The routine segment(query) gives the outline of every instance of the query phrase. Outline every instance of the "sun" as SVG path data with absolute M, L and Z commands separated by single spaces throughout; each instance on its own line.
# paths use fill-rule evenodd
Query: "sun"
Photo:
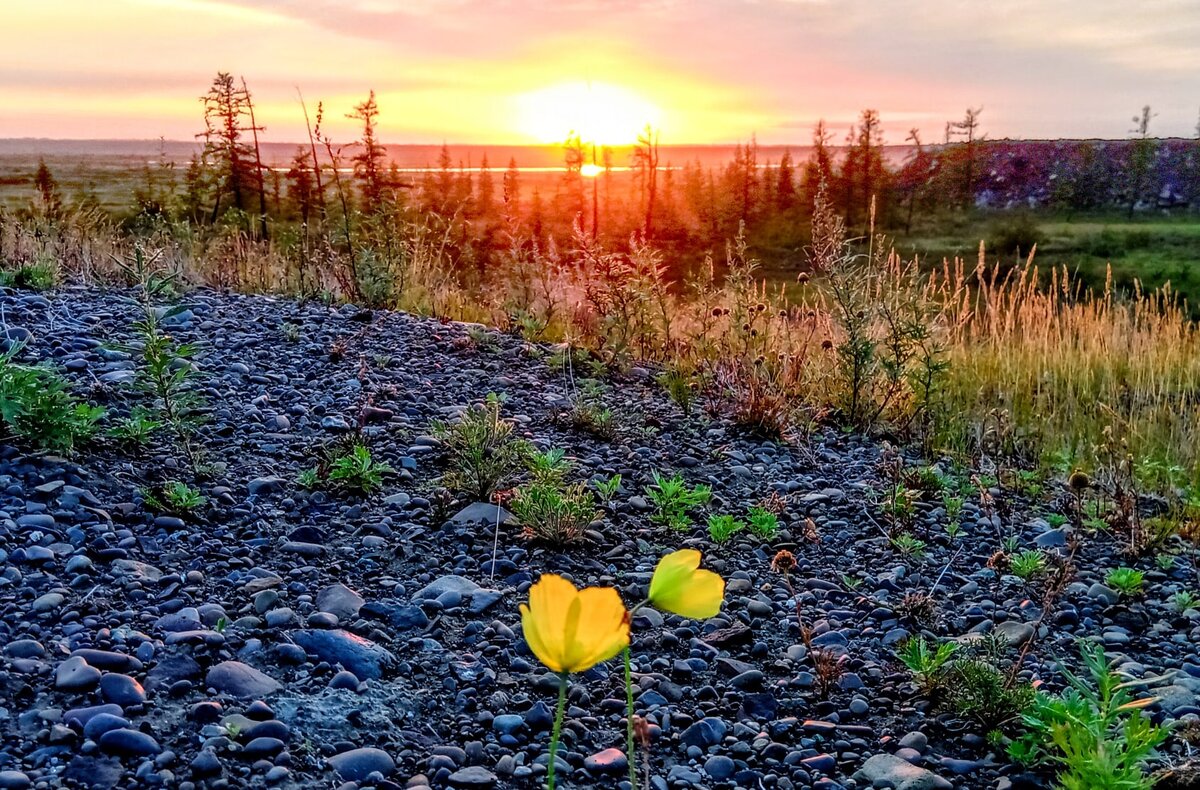
M 657 127 L 661 112 L 655 105 L 633 91 L 616 85 L 604 83 L 571 82 L 558 84 L 525 93 L 517 97 L 518 123 L 521 132 L 543 143 L 560 143 L 576 132 L 584 142 L 602 145 L 631 145 L 647 124 Z

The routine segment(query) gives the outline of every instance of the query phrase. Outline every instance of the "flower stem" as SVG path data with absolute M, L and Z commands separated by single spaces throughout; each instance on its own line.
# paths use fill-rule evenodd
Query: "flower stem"
M 547 790 L 555 790 L 555 767 L 556 757 L 564 715 L 568 681 L 567 673 L 560 673 L 560 680 L 559 693 L 555 718 L 552 732 L 547 769 Z
M 636 767 L 634 751 L 634 703 L 631 673 L 631 648 L 627 645 L 623 652 L 624 669 L 626 690 L 627 735 L 627 760 L 631 790 L 637 790 Z

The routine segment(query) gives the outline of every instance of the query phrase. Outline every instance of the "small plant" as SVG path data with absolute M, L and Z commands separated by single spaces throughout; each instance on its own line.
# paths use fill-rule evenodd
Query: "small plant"
M 105 413 L 104 409 L 81 402 L 71 393 L 66 379 L 47 367 L 16 364 L 13 360 L 20 349 L 17 345 L 0 355 L 0 421 L 9 434 L 40 449 L 69 453 L 79 444 L 94 436 L 98 423 Z
M 896 524 L 909 524 L 914 516 L 916 497 L 913 491 L 902 484 L 898 484 L 891 487 L 887 497 L 881 507 L 883 514 Z
M 145 408 L 137 407 L 131 411 L 130 415 L 117 421 L 115 425 L 109 430 L 108 435 L 117 441 L 141 447 L 147 445 L 156 431 L 163 427 L 163 422 L 152 418 L 149 412 Z
M 293 344 L 298 343 L 301 338 L 301 329 L 300 325 L 289 321 L 284 321 L 280 326 L 280 333 L 285 342 Z
M 915 679 L 921 687 L 924 694 L 931 695 L 940 687 L 944 678 L 944 669 L 959 648 L 955 642 L 942 642 L 934 649 L 922 635 L 908 638 L 897 651 L 897 657 L 913 674 Z
M 676 367 L 672 367 L 658 375 L 657 380 L 667 393 L 671 399 L 678 406 L 685 416 L 691 416 L 696 396 L 696 383 L 693 377 Z
M 920 560 L 925 554 L 927 545 L 924 541 L 914 537 L 911 533 L 905 532 L 889 540 L 894 548 L 903 554 Z
M 150 510 L 167 513 L 179 516 L 188 516 L 205 504 L 207 500 L 198 490 L 180 481 L 171 480 L 155 488 L 143 489 L 142 493 L 145 506 Z
M 582 484 L 563 486 L 556 481 L 539 480 L 518 489 L 510 502 L 510 507 L 522 525 L 528 538 L 558 545 L 572 543 L 582 539 L 588 526 L 598 515 L 592 493 Z
M 1053 529 L 1058 529 L 1064 526 L 1068 521 L 1067 516 L 1059 513 L 1050 513 L 1045 516 L 1045 519 L 1048 525 Z
M 56 268 L 51 262 L 36 262 L 22 265 L 15 269 L 9 270 L 0 270 L 0 286 L 23 290 L 44 291 L 52 289 L 59 283 Z
M 615 474 L 606 481 L 594 481 L 594 485 L 602 503 L 606 504 L 612 501 L 620 489 L 622 478 L 621 474 Z
M 679 474 L 666 479 L 654 471 L 652 486 L 646 488 L 646 494 L 655 508 L 655 513 L 651 517 L 652 522 L 678 530 L 687 529 L 691 524 L 689 511 L 707 504 L 711 497 L 711 490 L 708 486 L 700 484 L 690 488 Z
M 612 410 L 604 405 L 602 397 L 606 386 L 594 378 L 581 381 L 579 391 L 574 398 L 567 418 L 572 426 L 602 439 L 611 439 L 617 434 L 617 419 Z
M 1179 612 L 1183 612 L 1189 609 L 1200 608 L 1200 595 L 1190 591 L 1185 590 L 1174 593 L 1171 599 L 1173 607 Z
M 760 539 L 770 541 L 776 537 L 779 526 L 778 514 L 768 509 L 758 505 L 750 507 L 747 514 L 747 521 L 750 531 Z
M 317 468 L 309 468 L 303 470 L 297 475 L 296 484 L 303 489 L 310 490 L 316 489 L 320 484 L 320 477 Z
M 481 351 L 494 352 L 498 349 L 498 344 L 495 336 L 484 327 L 476 325 L 472 325 L 467 327 L 467 337 L 472 345 Z
M 1019 538 L 1013 534 L 1004 538 L 1001 543 L 1004 552 L 1009 555 L 1016 553 L 1019 547 Z
M 1142 593 L 1144 581 L 1144 572 L 1132 568 L 1122 567 L 1110 571 L 1106 577 L 1106 584 L 1114 590 L 1127 597 L 1136 597 Z
M 387 464 L 374 461 L 370 449 L 360 443 L 355 443 L 349 450 L 332 461 L 328 476 L 329 481 L 337 487 L 363 494 L 369 494 L 383 486 L 383 477 L 394 470 Z
M 533 479 L 540 482 L 555 483 L 561 483 L 573 465 L 566 459 L 564 449 L 556 448 L 542 452 L 532 452 L 527 461 L 528 469 Z
M 924 591 L 910 591 L 896 604 L 895 611 L 900 617 L 911 621 L 923 627 L 933 627 L 937 612 L 937 603 L 933 596 Z
M 746 528 L 746 523 L 736 519 L 731 515 L 727 514 L 709 515 L 707 526 L 709 535 L 714 543 L 723 543 L 730 539 L 734 534 Z
M 1034 692 L 1031 686 L 1022 682 L 1010 683 L 993 661 L 982 657 L 958 659 L 951 664 L 945 683 L 951 707 L 960 715 L 975 722 L 985 730 L 989 730 L 1009 725 L 1016 721 L 1032 702 Z
M 372 362 L 374 367 L 379 370 L 388 370 L 392 365 L 394 360 L 390 355 L 384 354 L 375 354 L 372 358 Z
M 488 501 L 497 490 L 508 487 L 524 466 L 531 450 L 528 443 L 513 436 L 513 423 L 500 417 L 501 397 L 490 393 L 483 404 L 468 409 L 457 424 L 434 423 L 433 431 L 447 451 L 450 468 L 444 478 L 446 486 L 463 492 L 479 501 Z
M 961 535 L 963 530 L 959 521 L 952 521 L 947 524 L 945 530 L 947 537 L 952 541 L 957 541 Z
M 1010 557 L 1009 564 L 1011 573 L 1025 581 L 1028 581 L 1044 573 L 1047 566 L 1046 558 L 1042 552 L 1036 549 L 1032 549 L 1017 553 Z
M 1068 688 L 1061 696 L 1039 693 L 1021 719 L 1028 732 L 1010 745 L 1009 753 L 1016 761 L 1028 764 L 1046 763 L 1060 767 L 1056 785 L 1064 790 L 1095 790 L 1102 787 L 1120 790 L 1150 790 L 1155 782 L 1143 772 L 1145 765 L 1168 736 L 1169 729 L 1155 724 L 1140 712 L 1156 700 L 1150 697 L 1135 698 L 1130 691 L 1141 682 L 1125 678 L 1111 667 L 1101 646 L 1081 642 L 1079 646 L 1087 675 L 1081 677 L 1063 668 Z
M 861 579 L 844 574 L 841 574 L 841 582 L 846 589 L 852 592 L 859 590 L 862 586 L 863 582 Z

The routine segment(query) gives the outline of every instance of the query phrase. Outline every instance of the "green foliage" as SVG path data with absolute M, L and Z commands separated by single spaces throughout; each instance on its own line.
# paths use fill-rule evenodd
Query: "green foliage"
M 1189 609 L 1200 608 L 1200 594 L 1185 590 L 1181 590 L 1173 594 L 1171 599 L 1173 607 L 1180 613 Z
M 1015 721 L 1027 708 L 1032 701 L 1034 694 L 1032 687 L 1022 682 L 1009 683 L 1009 679 L 992 661 L 982 657 L 958 659 L 951 664 L 946 676 L 945 683 L 951 707 L 960 715 L 973 721 L 986 730 L 1002 727 Z
M 1068 520 L 1065 515 L 1058 513 L 1050 513 L 1045 516 L 1045 520 L 1052 529 L 1056 529 L 1060 528 L 1066 524 Z
M 1028 256 L 1036 244 L 1045 237 L 1044 231 L 1038 226 L 1030 213 L 1020 212 L 1003 218 L 994 224 L 989 235 L 987 247 L 990 251 L 1007 256 L 1018 255 Z
M 19 440 L 39 449 L 68 453 L 72 452 L 79 443 L 89 440 L 96 432 L 98 423 L 105 414 L 104 409 L 81 402 L 71 393 L 66 379 L 48 367 L 23 365 L 13 361 L 20 348 L 15 346 L 0 356 L 0 417 L 7 431 Z
M 692 412 L 696 395 L 696 383 L 694 378 L 676 367 L 672 367 L 658 375 L 657 380 L 668 394 L 672 401 L 677 404 L 685 416 L 690 416 Z
M 160 420 L 154 419 L 144 407 L 135 407 L 128 416 L 120 419 L 108 432 L 109 436 L 117 441 L 141 447 L 148 444 L 154 433 L 163 427 L 164 423 Z
M 689 487 L 679 473 L 666 479 L 654 471 L 652 485 L 644 490 L 656 510 L 651 517 L 652 522 L 678 530 L 686 529 L 692 524 L 689 511 L 707 504 L 711 497 L 711 487 L 701 484 Z
M 370 449 L 360 443 L 356 443 L 350 447 L 349 451 L 335 458 L 330 465 L 328 480 L 336 487 L 346 490 L 363 494 L 369 494 L 382 487 L 384 476 L 394 471 L 388 464 L 374 461 Z
M 595 481 L 594 485 L 601 501 L 606 504 L 612 501 L 620 489 L 622 478 L 621 474 L 614 474 L 608 481 Z
M 303 469 L 297 476 L 296 483 L 299 487 L 308 490 L 313 490 L 319 487 L 320 483 L 320 478 L 318 470 L 314 468 Z
M 1134 597 L 1142 594 L 1144 581 L 1144 573 L 1133 568 L 1121 567 L 1110 571 L 1106 577 L 1106 584 L 1113 589 L 1125 596 Z
M 205 504 L 208 500 L 198 490 L 181 481 L 171 480 L 155 488 L 142 489 L 143 501 L 147 509 L 179 516 L 188 516 Z
M 1040 550 L 1032 549 L 1017 553 L 1010 558 L 1010 569 L 1013 574 L 1026 581 L 1040 575 L 1046 571 L 1047 563 L 1044 555 Z
M 589 433 L 598 438 L 609 440 L 615 437 L 617 430 L 617 421 L 615 413 L 603 403 L 604 384 L 594 379 L 584 379 L 580 384 L 580 388 L 574 399 L 568 416 L 570 422 L 575 428 Z
M 572 543 L 582 539 L 589 524 L 598 517 L 593 495 L 583 483 L 564 486 L 558 480 L 540 479 L 519 488 L 510 503 L 510 508 L 522 525 L 528 538 L 558 545 Z
M 750 531 L 762 540 L 773 540 L 778 532 L 779 522 L 777 514 L 760 506 L 752 506 L 747 512 L 747 521 Z
M 955 642 L 942 642 L 934 649 L 923 636 L 915 636 L 904 641 L 897 653 L 897 657 L 912 673 L 925 694 L 932 694 L 942 683 L 945 667 L 959 648 Z
M 449 488 L 460 491 L 480 501 L 488 501 L 497 490 L 509 486 L 524 467 L 532 450 L 527 442 L 514 436 L 512 423 L 500 417 L 501 397 L 489 393 L 483 404 L 470 407 L 456 424 L 434 423 L 433 431 L 445 447 L 450 467 L 443 480 Z
M 709 516 L 707 524 L 708 533 L 712 541 L 716 543 L 723 543 L 730 539 L 734 534 L 746 528 L 746 523 L 736 519 L 730 514 L 714 514 Z
M 905 532 L 890 539 L 892 546 L 903 554 L 920 560 L 925 555 L 927 544 L 923 541 L 914 537 L 911 533 Z
M 527 466 L 530 474 L 537 482 L 556 483 L 561 483 L 572 468 L 571 462 L 565 458 L 565 450 L 557 447 L 543 452 L 531 452 L 527 460 Z
M 22 265 L 13 270 L 0 270 L 0 287 L 6 287 L 23 290 L 44 291 L 52 289 L 58 284 L 57 267 L 51 262 L 36 262 Z
M 289 321 L 286 321 L 280 324 L 280 333 L 284 340 L 289 343 L 294 344 L 299 342 L 301 338 L 301 329 L 300 325 Z
M 1061 696 L 1039 693 L 1021 719 L 1028 732 L 1010 746 L 1010 757 L 1027 764 L 1047 763 L 1058 767 L 1057 787 L 1061 790 L 1150 790 L 1155 782 L 1144 774 L 1144 766 L 1169 734 L 1168 729 L 1154 724 L 1141 713 L 1141 709 L 1154 702 L 1153 698 L 1134 698 L 1130 689 L 1142 684 L 1124 678 L 1110 666 L 1101 646 L 1080 642 L 1080 649 L 1087 675 L 1079 676 L 1062 668 L 1068 688 Z

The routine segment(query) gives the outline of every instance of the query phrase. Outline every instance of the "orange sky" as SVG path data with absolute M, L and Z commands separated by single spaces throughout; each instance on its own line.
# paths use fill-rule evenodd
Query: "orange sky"
M 517 0 L 41 0 L 5 3 L 5 46 L 0 49 L 0 137 L 115 138 L 191 138 L 201 127 L 199 95 L 218 68 L 247 77 L 269 140 L 297 140 L 304 134 L 295 86 L 313 103 L 323 98 L 335 137 L 354 134 L 344 115 L 374 87 L 381 107 L 381 137 L 390 142 L 552 142 L 574 127 L 604 142 L 627 142 L 647 120 L 660 128 L 664 143 L 706 143 L 745 140 L 753 133 L 764 143 L 804 143 L 816 118 L 825 117 L 840 137 L 863 106 L 880 110 L 892 143 L 916 125 L 932 140 L 968 105 L 984 105 L 984 126 L 991 136 L 1125 136 L 1135 110 L 1149 102 L 1158 114 L 1151 130 L 1161 135 L 1195 135 L 1200 99 L 1200 3 L 1193 0 L 992 0 L 562 0 L 540 3 Z

